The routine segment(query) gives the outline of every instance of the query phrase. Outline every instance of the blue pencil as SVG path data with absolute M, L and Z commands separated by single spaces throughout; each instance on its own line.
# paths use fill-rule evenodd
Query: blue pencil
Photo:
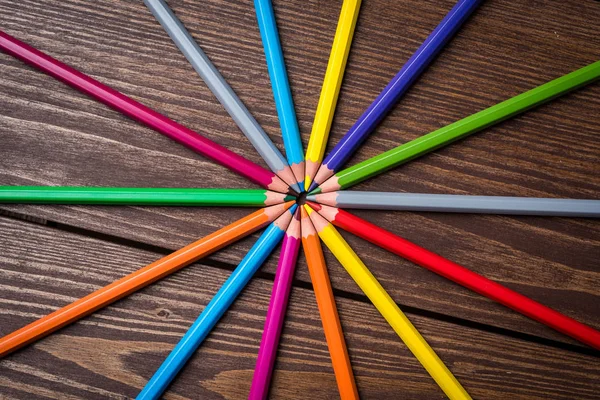
M 294 205 L 268 227 L 249 251 L 206 307 L 145 386 L 137 397 L 138 400 L 159 399 L 166 389 L 233 302 L 283 237 L 287 227 L 297 206 Z
M 273 8 L 271 0 L 254 0 L 258 24 L 263 45 L 275 103 L 280 123 L 287 159 L 301 190 L 304 190 L 305 169 L 303 148 L 290 87 Z
M 377 97 L 326 157 L 318 171 L 308 191 L 310 192 L 334 174 L 341 168 L 405 93 L 434 59 L 472 13 L 478 7 L 482 0 L 459 0 L 446 16 Z

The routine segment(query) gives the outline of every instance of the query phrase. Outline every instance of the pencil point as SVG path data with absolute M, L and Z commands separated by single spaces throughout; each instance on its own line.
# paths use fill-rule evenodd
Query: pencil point
M 286 210 L 290 208 L 291 207 L 296 205 L 296 201 L 294 200 L 290 200 L 292 201 L 285 202 L 284 205 L 284 209 L 286 209 Z
M 285 196 L 284 201 L 285 202 L 291 201 L 295 201 L 296 199 L 296 197 L 292 195 L 289 194 Z
M 302 193 L 300 192 L 304 191 L 303 184 L 302 186 L 298 183 L 292 183 L 291 185 L 290 183 L 290 188 L 296 192 L 297 193 Z
M 308 191 L 309 193 L 315 190 L 319 185 L 317 181 L 313 181 L 309 187 Z
M 306 175 L 305 178 L 304 185 L 304 189 L 307 191 L 309 191 L 310 188 L 312 183 L 312 180 L 310 176 Z
M 314 202 L 318 201 L 316 199 L 316 194 L 312 195 L 310 194 L 306 196 L 306 200 L 309 201 Z
M 319 187 L 315 189 L 308 192 L 309 195 L 316 195 L 321 193 L 321 187 L 320 189 Z
M 294 197 L 295 198 L 299 196 L 300 194 L 300 193 L 296 191 L 292 188 L 290 187 L 287 192 L 287 194 Z
M 306 204 L 307 204 L 313 209 L 316 211 L 318 211 L 323 207 L 320 204 L 309 201 L 307 201 Z

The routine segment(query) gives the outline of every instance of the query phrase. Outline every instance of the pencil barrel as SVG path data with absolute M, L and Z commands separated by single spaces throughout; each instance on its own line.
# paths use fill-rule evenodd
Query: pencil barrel
M 561 216 L 568 217 L 585 217 L 596 218 L 600 217 L 600 200 L 565 199 L 495 196 L 479 196 L 457 195 L 377 192 L 343 191 L 337 193 L 336 206 L 343 208 L 351 208 L 391 210 L 435 212 L 477 213 L 519 215 Z
M 341 400 L 359 399 L 358 393 L 352 368 L 347 350 L 346 344 L 333 293 L 319 238 L 315 235 L 301 238 L 315 295 L 335 375 Z

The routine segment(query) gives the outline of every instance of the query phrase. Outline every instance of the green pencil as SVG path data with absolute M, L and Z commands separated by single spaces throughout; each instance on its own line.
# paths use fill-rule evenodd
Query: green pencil
M 336 191 L 340 189 L 345 189 L 371 177 L 458 140 L 550 100 L 591 82 L 600 77 L 600 60 L 587 66 L 500 103 L 428 134 L 404 144 L 337 173 L 314 190 L 311 194 Z
M 0 203 L 43 204 L 84 204 L 107 205 L 150 205 L 183 206 L 267 206 L 276 204 L 295 199 L 291 196 L 266 190 L 256 189 L 222 189 L 218 188 L 202 189 L 178 188 L 130 188 L 96 187 L 42 186 L 0 186 Z

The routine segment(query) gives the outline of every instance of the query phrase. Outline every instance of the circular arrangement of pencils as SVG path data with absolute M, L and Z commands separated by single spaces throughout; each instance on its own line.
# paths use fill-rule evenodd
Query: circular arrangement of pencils
M 212 141 L 210 132 L 196 132 L 11 35 L 0 31 L 0 51 L 14 57 L 244 177 L 261 189 L 41 186 L 0 186 L 0 203 L 108 205 L 255 207 L 261 208 L 168 255 L 37 320 L 0 338 L 0 358 L 31 344 L 257 231 L 262 233 L 192 325 L 140 391 L 138 399 L 160 399 L 183 368 L 269 256 L 282 244 L 248 399 L 267 399 L 299 253 L 305 254 L 340 398 L 359 399 L 360 386 L 356 382 L 323 252 L 323 243 L 443 392 L 450 399 L 472 398 L 435 350 L 421 334 L 338 230 L 343 230 L 564 334 L 594 349 L 600 350 L 600 332 L 577 320 L 414 243 L 351 213 L 348 209 L 355 209 L 600 218 L 600 200 L 359 191 L 349 190 L 352 186 L 529 110 L 600 79 L 600 61 L 594 62 L 382 153 L 349 167 L 348 161 L 431 64 L 481 4 L 482 0 L 459 0 L 327 155 L 326 147 L 361 6 L 361 0 L 343 0 L 307 148 L 303 147 L 272 0 L 253 1 L 286 155 L 281 152 L 164 0 L 143 0 L 146 6 L 199 76 L 198 83 L 208 87 L 264 161 L 268 169 Z

